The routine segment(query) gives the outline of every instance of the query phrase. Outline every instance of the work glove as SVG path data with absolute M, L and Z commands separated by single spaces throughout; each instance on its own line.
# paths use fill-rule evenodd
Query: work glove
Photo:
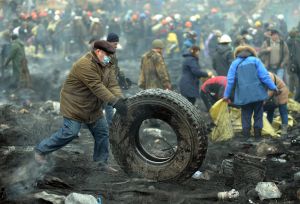
M 126 102 L 127 99 L 123 98 L 120 98 L 113 106 L 116 110 L 116 112 L 120 114 L 122 116 L 126 116 L 128 111 L 128 108 L 125 102 Z
M 274 91 L 275 96 L 277 96 L 281 94 L 283 92 L 279 89 L 277 87 Z

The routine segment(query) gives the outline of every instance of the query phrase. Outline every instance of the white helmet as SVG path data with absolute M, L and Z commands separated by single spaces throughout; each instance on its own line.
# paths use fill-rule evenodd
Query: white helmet
M 277 14 L 277 18 L 280 20 L 283 20 L 284 19 L 284 15 L 283 14 L 279 14 L 278 16 Z
M 228 35 L 227 34 L 223 34 L 220 38 L 219 43 L 231 43 L 232 41 L 231 37 Z

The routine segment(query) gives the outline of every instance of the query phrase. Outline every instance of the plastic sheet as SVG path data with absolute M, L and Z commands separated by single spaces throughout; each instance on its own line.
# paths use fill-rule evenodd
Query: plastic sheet
M 228 109 L 228 105 L 226 101 L 225 103 L 222 99 L 220 100 L 214 104 L 210 110 L 210 114 L 216 126 L 212 131 L 210 135 L 210 139 L 215 142 L 221 141 L 225 141 L 231 139 L 234 135 L 233 128 L 231 123 L 230 116 Z

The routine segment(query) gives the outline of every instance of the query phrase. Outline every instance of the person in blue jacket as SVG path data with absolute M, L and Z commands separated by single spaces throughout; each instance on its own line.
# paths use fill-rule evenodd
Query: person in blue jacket
M 254 113 L 254 137 L 257 138 L 261 136 L 261 132 L 263 125 L 263 104 L 266 99 L 268 99 L 267 88 L 277 93 L 279 92 L 276 86 L 270 77 L 266 69 L 261 61 L 257 56 L 255 49 L 247 45 L 243 46 L 236 47 L 234 54 L 235 60 L 232 62 L 227 75 L 227 86 L 225 90 L 224 96 L 224 100 L 229 101 L 230 96 L 233 91 L 234 99 L 233 103 L 241 107 L 243 135 L 249 137 L 251 128 L 251 118 Z
M 199 88 L 199 78 L 204 77 L 211 77 L 213 76 L 212 72 L 208 72 L 202 71 L 198 61 L 199 60 L 200 48 L 197 46 L 192 46 L 189 50 L 189 52 L 184 54 L 183 55 L 184 59 L 182 67 L 182 73 L 179 84 L 180 91 L 181 95 L 182 95 L 186 98 L 193 104 L 195 104 L 196 100 L 196 98 L 200 97 Z

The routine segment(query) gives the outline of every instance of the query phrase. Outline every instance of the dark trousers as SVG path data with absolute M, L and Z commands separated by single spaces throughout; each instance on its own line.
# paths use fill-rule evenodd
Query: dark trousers
M 196 101 L 196 98 L 194 97 L 185 97 L 186 99 L 194 105 Z
M 216 101 L 216 99 L 208 93 L 204 93 L 202 90 L 200 94 L 202 100 L 203 100 L 204 103 L 208 111 L 210 110 L 210 109 Z
M 241 106 L 242 127 L 244 129 L 251 129 L 251 122 L 252 116 L 254 113 L 254 128 L 261 129 L 262 129 L 263 125 L 263 101 L 258 101 L 260 102 L 255 102 L 251 103 Z
M 282 124 L 288 124 L 288 113 L 287 104 L 282 104 L 278 106 L 280 115 L 281 117 Z M 271 109 L 267 110 L 267 117 L 268 121 L 272 124 L 274 116 L 275 108 L 269 108 Z

